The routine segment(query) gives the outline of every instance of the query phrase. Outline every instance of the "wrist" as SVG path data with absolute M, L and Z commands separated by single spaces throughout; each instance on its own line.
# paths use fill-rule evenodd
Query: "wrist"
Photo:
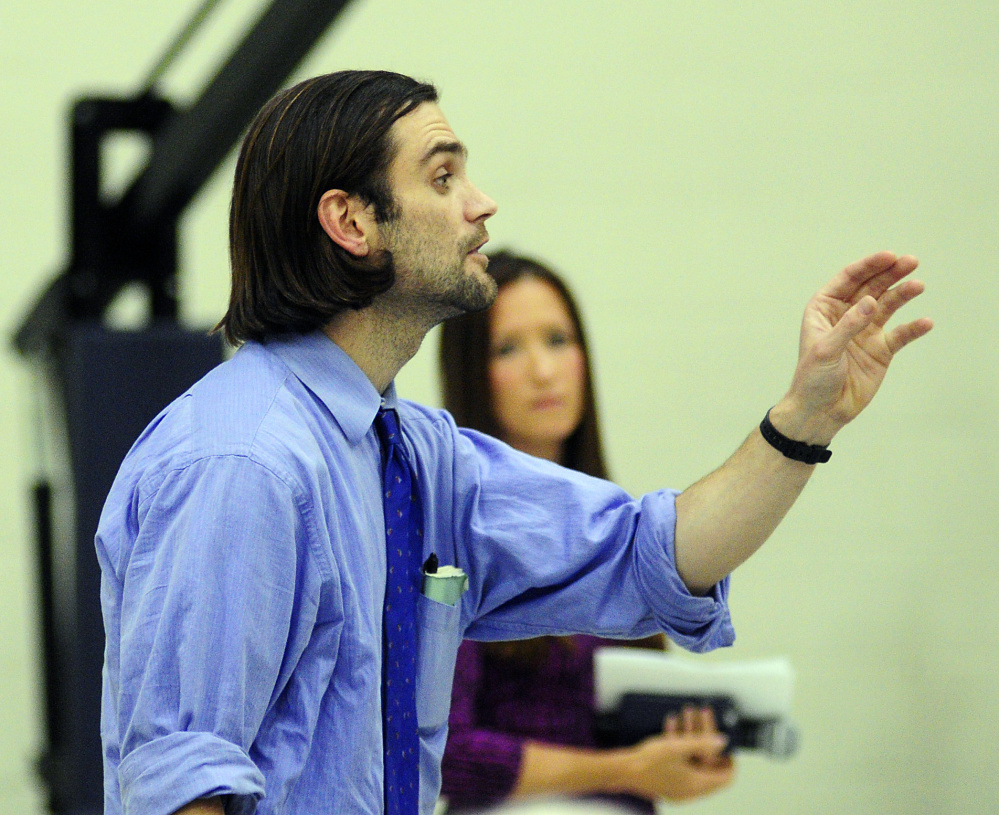
M 813 465 L 826 462 L 831 458 L 831 452 L 827 446 L 808 444 L 788 437 L 780 433 L 771 422 L 770 417 L 769 409 L 759 426 L 759 430 L 764 440 L 772 447 L 788 459 L 808 465 Z
M 778 433 L 790 439 L 805 444 L 825 447 L 829 445 L 836 434 L 842 428 L 843 423 L 835 421 L 823 413 L 817 412 L 810 412 L 803 408 L 791 397 L 786 397 L 770 409 L 769 414 L 770 422 Z
M 603 752 L 603 775 L 602 792 L 613 795 L 635 795 L 638 791 L 638 785 L 634 782 L 640 773 L 638 766 L 640 759 L 636 746 L 609 749 Z

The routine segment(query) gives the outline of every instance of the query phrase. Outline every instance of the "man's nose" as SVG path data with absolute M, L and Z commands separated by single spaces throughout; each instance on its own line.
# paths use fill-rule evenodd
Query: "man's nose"
M 469 221 L 484 221 L 491 217 L 496 213 L 498 208 L 496 203 L 492 199 L 473 184 L 471 184 L 472 193 L 467 210 L 467 216 Z

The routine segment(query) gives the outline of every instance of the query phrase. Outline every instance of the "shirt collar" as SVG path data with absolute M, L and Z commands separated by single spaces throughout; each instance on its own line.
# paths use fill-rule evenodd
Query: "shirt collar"
M 365 374 L 347 354 L 320 330 L 307 334 L 285 335 L 269 338 L 266 342 L 266 348 L 276 354 L 294 374 L 330 411 L 351 444 L 357 444 L 368 432 L 380 407 L 396 408 L 398 402 L 394 382 L 389 385 L 384 394 L 379 394 Z

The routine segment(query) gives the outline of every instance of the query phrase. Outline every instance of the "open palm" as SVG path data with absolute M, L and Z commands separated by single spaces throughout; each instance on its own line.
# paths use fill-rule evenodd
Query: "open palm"
M 923 292 L 924 285 L 916 280 L 904 280 L 918 265 L 917 259 L 909 255 L 898 257 L 890 252 L 880 252 L 849 265 L 813 297 L 806 308 L 801 329 L 798 363 L 789 395 L 808 412 L 824 415 L 831 433 L 855 418 L 874 397 L 895 354 L 906 345 L 924 335 L 932 328 L 932 320 L 922 318 L 889 329 L 885 326 L 898 309 Z

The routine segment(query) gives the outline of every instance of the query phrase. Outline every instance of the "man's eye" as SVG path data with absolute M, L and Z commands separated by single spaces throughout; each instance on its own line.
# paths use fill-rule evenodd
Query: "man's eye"
M 569 344 L 571 338 L 566 333 L 560 332 L 552 332 L 548 338 L 548 344 L 552 347 L 560 347 Z
M 493 356 L 500 358 L 509 356 L 516 351 L 516 345 L 513 343 L 505 343 L 496 347 L 493 352 Z
M 453 173 L 445 172 L 435 177 L 434 182 L 438 186 L 446 188 L 448 185 Z

